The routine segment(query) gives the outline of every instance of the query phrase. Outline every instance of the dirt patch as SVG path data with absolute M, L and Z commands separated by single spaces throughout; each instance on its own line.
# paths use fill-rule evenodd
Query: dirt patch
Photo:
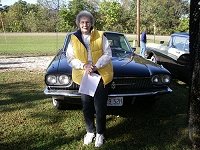
M 4 71 L 21 70 L 39 71 L 44 72 L 47 68 L 54 56 L 36 56 L 26 57 L 24 56 L 20 57 L 4 56 L 0 56 L 0 72 Z

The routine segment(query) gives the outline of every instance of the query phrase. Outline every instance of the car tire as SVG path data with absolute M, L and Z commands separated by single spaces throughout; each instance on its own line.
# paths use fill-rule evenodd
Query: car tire
M 145 107 L 151 107 L 155 104 L 158 99 L 151 98 L 153 99 L 147 99 L 144 104 L 145 104 Z
M 157 98 L 153 96 L 148 97 L 142 98 L 142 97 L 137 99 L 136 104 L 140 105 L 139 106 L 147 108 L 151 108 L 156 102 L 156 101 L 160 99 L 161 98 Z
M 64 102 L 62 101 L 64 100 L 60 100 L 58 99 L 52 98 L 52 103 L 54 107 L 55 108 L 59 110 L 66 110 L 67 108 L 67 104 Z

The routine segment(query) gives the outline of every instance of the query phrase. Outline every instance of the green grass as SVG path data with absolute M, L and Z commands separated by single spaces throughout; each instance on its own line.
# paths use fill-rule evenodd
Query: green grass
M 25 55 L 29 56 L 34 55 L 41 55 L 39 56 L 48 55 L 55 55 L 57 51 L 57 50 L 62 48 L 64 42 L 65 36 L 58 36 L 58 38 L 55 34 L 55 36 L 7 36 L 6 39 L 2 36 L 0 38 L 0 55 L 13 55 L 18 56 Z
M 5 36 L 0 36 L 0 55 L 4 55 L 21 56 L 40 56 L 51 55 L 51 56 L 56 54 L 57 50 L 62 48 L 64 42 L 65 36 L 61 35 L 55 36 L 57 35 L 53 36 L 9 36 L 3 37 Z M 135 38 L 129 38 L 129 41 L 131 45 L 133 44 L 133 40 L 135 40 Z M 136 53 L 139 53 L 139 47 L 137 47 Z M 149 39 L 148 42 L 152 42 L 154 41 Z M 157 43 L 159 42 L 157 41 L 156 41 Z
M 74 107 L 70 110 L 60 111 L 54 109 L 51 103 L 51 98 L 46 97 L 43 93 L 45 87 L 44 80 L 44 74 L 27 71 L 12 71 L 8 72 L 0 72 L 0 86 L 1 90 L 0 101 L 0 149 L 3 150 L 38 150 L 45 150 L 49 149 L 62 150 L 81 150 L 90 150 L 95 149 L 93 144 L 87 146 L 83 146 L 83 137 L 85 133 L 85 127 L 82 112 L 80 106 Z M 107 138 L 105 144 L 99 149 L 106 150 L 178 150 L 188 150 L 192 148 L 188 137 L 188 108 L 187 104 L 188 92 L 188 88 L 185 84 L 181 84 L 174 80 L 170 86 L 173 90 L 173 94 L 166 95 L 156 103 L 153 107 L 148 109 L 139 105 L 126 105 L 122 107 L 108 107 L 107 124 Z
M 51 98 L 44 95 L 43 91 L 45 87 L 44 80 L 44 73 L 29 71 L 8 71 L 4 72 L 0 72 L 0 148 L 2 150 L 87 150 L 94 150 L 94 144 L 87 146 L 83 146 L 83 137 L 85 133 L 85 127 L 82 113 L 80 105 L 64 111 L 59 111 L 53 108 Z M 140 105 L 126 105 L 122 107 L 108 107 L 107 124 L 106 143 L 99 149 L 106 150 L 192 150 L 188 135 L 188 86 L 173 79 L 171 86 L 173 93 L 163 96 L 151 109 Z M 51 42 L 55 42 L 56 37 L 46 37 L 7 37 L 7 45 L 0 39 L 0 55 L 54 55 L 55 49 L 55 45 Z M 64 37 L 59 37 L 59 42 L 62 48 Z M 31 42 L 29 41 L 35 41 L 22 51 L 23 46 Z M 2 45 L 6 45 L 11 48 L 2 48 Z M 45 44 L 48 48 L 44 50 Z

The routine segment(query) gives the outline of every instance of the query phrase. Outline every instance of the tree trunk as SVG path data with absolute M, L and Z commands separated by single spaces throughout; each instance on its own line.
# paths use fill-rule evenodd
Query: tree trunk
M 191 0 L 190 3 L 190 44 L 191 64 L 190 83 L 189 96 L 189 137 L 192 143 L 193 148 L 200 148 L 200 0 Z

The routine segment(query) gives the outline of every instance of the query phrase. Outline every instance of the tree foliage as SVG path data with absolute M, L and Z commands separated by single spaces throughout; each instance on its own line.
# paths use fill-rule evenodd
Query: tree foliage
M 99 23 L 103 25 L 102 26 L 103 30 L 112 30 L 114 28 L 119 26 L 119 21 L 121 17 L 122 13 L 121 12 L 121 7 L 120 3 L 119 3 L 116 1 L 110 1 L 102 0 L 104 1 L 100 3 L 99 8 L 99 12 L 101 17 L 99 22 L 101 22 Z
M 77 29 L 75 22 L 75 18 L 78 13 L 82 10 L 87 10 L 91 12 L 94 16 L 96 20 L 95 24 L 95 28 L 102 30 L 109 30 L 121 32 L 126 33 L 136 33 L 137 29 L 137 0 L 75 0 L 71 0 L 67 2 L 67 4 L 65 0 L 38 0 L 38 4 L 30 4 L 20 0 L 9 7 L 8 11 L 1 11 L 1 16 L 5 26 L 5 30 L 8 32 L 56 32 L 54 31 L 65 32 L 72 31 Z M 184 31 L 189 31 L 189 4 L 187 0 L 140 0 L 140 15 L 140 27 L 142 31 L 145 27 L 149 29 L 149 34 L 153 34 L 153 25 L 156 25 L 156 33 L 162 35 L 169 34 L 173 32 Z M 0 26 L 0 30 L 3 30 L 2 26 Z
M 71 31 L 77 29 L 76 22 L 75 24 L 76 16 L 80 11 L 85 10 L 86 10 L 92 13 L 94 16 L 95 18 L 95 7 L 93 6 L 94 4 L 84 0 L 72 0 L 74 1 L 69 1 L 68 6 L 63 5 L 59 11 L 59 23 L 58 30 L 62 32 Z
M 189 6 L 188 1 L 184 0 L 169 0 L 149 0 L 147 3 L 146 0 L 142 0 L 141 3 L 141 23 L 143 26 L 150 27 L 151 30 L 155 24 L 157 28 L 157 32 L 161 34 L 170 34 L 177 31 L 177 28 L 181 22 L 180 18 L 184 17 L 185 15 L 189 14 Z M 189 26 L 189 21 L 188 23 L 188 28 Z

